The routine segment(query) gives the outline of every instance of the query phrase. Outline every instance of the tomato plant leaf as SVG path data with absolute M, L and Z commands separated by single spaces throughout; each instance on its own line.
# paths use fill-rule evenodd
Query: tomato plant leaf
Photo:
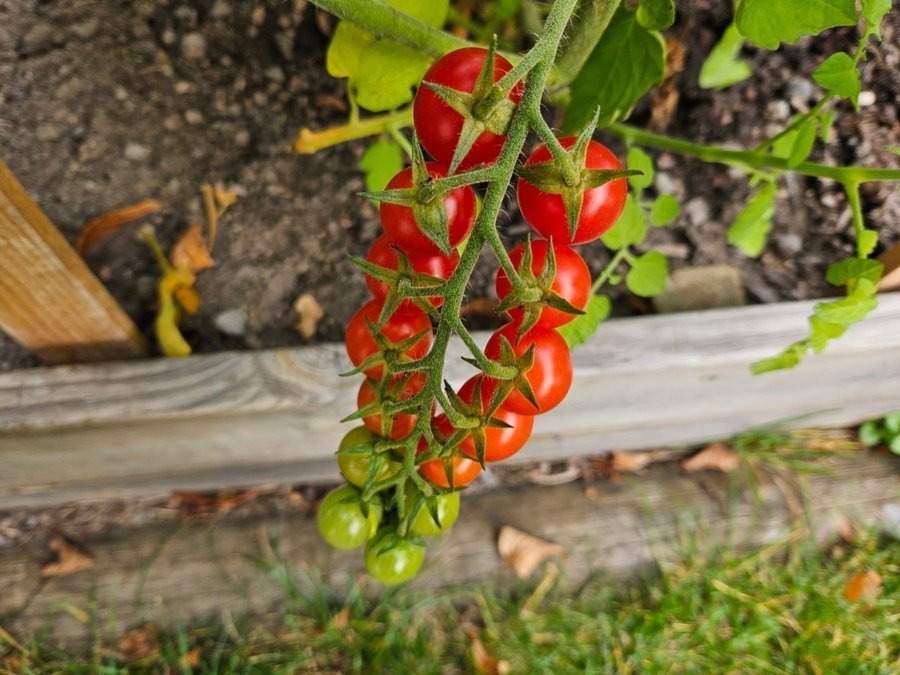
M 610 248 L 617 250 L 629 245 L 640 243 L 646 235 L 647 227 L 644 211 L 636 202 L 633 196 L 629 194 L 627 198 L 621 215 L 614 225 L 602 238 L 603 243 Z
M 667 29 L 674 23 L 675 15 L 675 6 L 673 0 L 641 0 L 636 13 L 636 18 L 639 24 L 646 29 L 652 31 L 659 31 Z
M 878 232 L 870 229 L 864 229 L 859 233 L 857 245 L 859 254 L 865 256 L 870 255 L 874 250 L 878 242 Z
M 361 55 L 368 46 L 376 41 L 375 35 L 346 21 L 340 21 L 336 27 L 326 54 L 326 70 L 334 78 L 354 77 L 358 71 Z
M 639 24 L 635 16 L 635 12 L 622 3 L 598 43 L 571 85 L 571 98 L 563 127 L 566 132 L 582 129 L 591 119 L 599 105 L 601 113 L 598 125 L 603 126 L 628 116 L 636 102 L 654 85 L 662 81 L 665 71 L 665 44 L 659 32 L 649 31 Z
M 360 63 L 357 75 L 354 80 L 359 105 L 373 112 L 392 110 L 412 100 L 412 88 L 421 80 L 428 68 L 431 60 L 409 47 L 385 40 L 380 40 L 366 49 Z
M 846 297 L 838 300 L 816 304 L 813 315 L 825 322 L 845 326 L 861 321 L 865 316 L 877 306 L 877 302 L 872 293 L 862 286 L 864 282 L 860 282 L 860 286 Z
M 403 153 L 398 144 L 390 140 L 382 139 L 371 144 L 366 150 L 360 159 L 359 166 L 365 173 L 366 187 L 368 191 L 375 192 L 384 190 L 392 177 L 403 169 Z
M 833 54 L 817 67 L 813 74 L 813 79 L 822 87 L 831 94 L 850 100 L 858 110 L 858 98 L 861 88 L 859 72 L 850 56 L 845 51 Z
M 659 227 L 669 225 L 678 217 L 680 210 L 680 206 L 678 200 L 672 195 L 668 194 L 664 194 L 657 197 L 651 205 L 650 214 L 650 222 L 655 226 Z
M 826 29 L 838 26 L 851 26 L 857 23 L 856 0 L 796 0 L 789 2 L 782 0 L 737 0 L 735 10 L 735 20 L 740 33 L 756 45 L 773 50 L 778 48 L 781 42 L 794 43 L 803 35 L 817 35 Z
M 787 159 L 787 166 L 791 169 L 795 168 L 805 161 L 811 152 L 816 140 L 818 123 L 813 119 L 807 119 L 799 128 Z
M 840 337 L 846 330 L 848 326 L 828 322 L 814 315 L 809 318 L 810 332 L 809 339 L 811 348 L 817 353 L 823 351 L 829 341 Z
M 772 224 L 772 218 L 774 211 L 774 200 L 776 189 L 776 183 L 772 180 L 759 189 L 739 214 L 729 230 L 727 238 L 728 243 L 736 246 L 749 256 L 754 257 L 759 255 L 765 247 L 768 234 Z
M 867 30 L 874 34 L 878 40 L 881 40 L 879 27 L 883 18 L 891 11 L 891 0 L 862 0 L 861 4 L 862 8 L 862 14 L 867 24 Z
M 788 369 L 792 368 L 798 365 L 801 359 L 808 349 L 809 344 L 807 340 L 801 340 L 790 345 L 782 352 L 774 356 L 757 361 L 751 365 L 751 370 L 753 374 L 760 374 L 777 370 Z
M 636 190 L 641 190 L 652 185 L 655 172 L 652 158 L 644 151 L 638 147 L 633 146 L 629 148 L 626 162 L 628 169 L 640 171 L 643 173 L 629 176 L 628 180 L 631 186 Z
M 634 260 L 625 280 L 628 287 L 635 294 L 642 297 L 650 297 L 663 291 L 666 286 L 668 274 L 668 262 L 664 255 L 658 251 L 649 251 Z
M 877 445 L 881 442 L 882 438 L 877 421 L 873 420 L 870 420 L 863 423 L 859 429 L 859 437 L 860 441 L 864 446 L 869 447 Z
M 584 314 L 580 315 L 573 320 L 557 329 L 570 348 L 580 345 L 590 338 L 597 330 L 600 324 L 611 314 L 611 301 L 604 295 L 593 295 L 586 306 Z
M 733 22 L 725 31 L 721 39 L 713 48 L 703 64 L 699 76 L 699 83 L 702 88 L 709 89 L 723 89 L 752 76 L 752 68 L 748 62 L 738 58 L 740 52 L 744 42 L 744 38 L 740 33 L 736 26 Z
M 883 273 L 883 265 L 880 261 L 851 257 L 831 264 L 826 273 L 826 281 L 835 286 L 850 286 L 854 282 L 860 279 L 865 279 L 873 284 L 877 284 Z

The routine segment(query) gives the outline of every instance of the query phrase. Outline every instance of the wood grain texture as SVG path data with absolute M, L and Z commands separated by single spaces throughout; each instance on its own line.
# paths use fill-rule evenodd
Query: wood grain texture
M 9 169 L 0 160 L 0 328 L 50 363 L 120 359 L 145 353 L 143 339 L 137 328 L 31 198 Z
M 340 344 L 295 349 L 22 371 L 0 375 L 0 508 L 88 499 L 162 495 L 173 489 L 207 489 L 275 482 L 320 482 L 337 476 L 332 454 L 347 427 L 337 421 L 354 408 L 359 379 L 338 377 L 349 365 Z M 609 321 L 591 341 L 574 351 L 575 379 L 570 395 L 554 412 L 538 418 L 531 441 L 511 462 L 566 458 L 581 454 L 703 442 L 768 424 L 787 427 L 845 425 L 900 409 L 900 295 L 884 295 L 879 309 L 822 355 L 808 357 L 798 369 L 755 377 L 748 372 L 750 362 L 775 352 L 802 334 L 812 303 L 792 303 Z M 453 344 L 446 374 L 451 383 L 460 384 L 472 371 L 458 359 L 462 345 Z
M 696 546 L 743 546 L 783 541 L 807 524 L 820 542 L 833 538 L 842 522 L 879 527 L 889 521 L 889 509 L 900 505 L 898 460 L 867 454 L 832 462 L 830 474 L 799 477 L 763 476 L 758 501 L 745 487 L 737 490 L 719 473 L 685 474 L 671 463 L 653 467 L 643 476 L 622 483 L 596 482 L 589 493 L 582 482 L 551 488 L 533 486 L 465 494 L 461 518 L 446 538 L 432 542 L 425 568 L 415 582 L 419 589 L 488 580 L 501 585 L 512 581 L 511 573 L 495 552 L 498 527 L 509 524 L 562 545 L 570 552 L 564 564 L 568 584 L 578 584 L 596 570 L 615 579 L 637 574 L 661 557 L 671 556 L 686 534 Z M 94 609 L 101 637 L 112 643 L 128 628 L 146 621 L 189 622 L 229 613 L 237 615 L 278 609 L 286 594 L 260 567 L 285 565 L 295 579 L 319 578 L 340 589 L 362 572 L 362 552 L 330 549 L 319 537 L 313 516 L 300 509 L 292 513 L 253 519 L 227 517 L 215 522 L 190 521 L 109 535 L 84 543 L 97 562 L 93 569 L 60 579 L 41 580 L 40 565 L 49 552 L 41 545 L 14 551 L 0 549 L 0 618 L 0 624 L 20 636 L 44 627 L 49 640 L 75 648 L 86 645 L 89 627 L 61 608 Z M 808 521 L 797 509 L 800 503 L 808 504 Z

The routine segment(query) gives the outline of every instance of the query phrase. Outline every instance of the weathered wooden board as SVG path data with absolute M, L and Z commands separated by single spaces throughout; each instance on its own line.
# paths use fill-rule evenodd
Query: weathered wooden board
M 0 160 L 0 329 L 50 363 L 118 359 L 143 354 L 145 347 L 140 332 L 86 265 L 34 202 L 5 164 Z
M 494 549 L 498 527 L 507 523 L 563 545 L 571 554 L 565 562 L 567 582 L 577 584 L 599 569 L 615 579 L 641 572 L 656 559 L 671 553 L 686 534 L 696 546 L 749 545 L 783 540 L 810 522 L 819 541 L 832 538 L 842 522 L 889 527 L 890 510 L 900 508 L 900 483 L 897 458 L 863 455 L 833 462 L 833 474 L 763 479 L 759 502 L 748 492 L 728 489 L 728 477 L 711 473 L 685 475 L 673 464 L 662 465 L 624 483 L 596 482 L 589 493 L 582 482 L 553 488 L 527 487 L 466 494 L 461 517 L 449 536 L 430 545 L 427 564 L 415 583 L 421 588 L 492 579 L 502 584 L 512 577 Z M 76 648 L 88 638 L 89 626 L 74 617 L 78 610 L 94 610 L 100 637 L 111 643 L 128 628 L 145 621 L 186 622 L 219 615 L 255 613 L 275 608 L 284 597 L 282 589 L 260 569 L 260 559 L 274 565 L 272 549 L 296 579 L 319 578 L 340 588 L 362 571 L 362 552 L 332 550 L 320 540 L 314 519 L 306 510 L 264 519 L 241 520 L 233 517 L 210 523 L 183 523 L 119 534 L 83 543 L 96 560 L 94 569 L 58 579 L 41 580 L 39 569 L 48 552 L 42 547 L 13 551 L 0 549 L 0 615 L 9 614 L 4 626 L 21 635 L 44 627 L 50 640 Z M 796 510 L 802 502 L 808 505 L 809 521 Z
M 159 495 L 178 488 L 201 489 L 275 482 L 329 481 L 337 472 L 331 456 L 347 426 L 337 420 L 354 408 L 359 379 L 337 377 L 348 365 L 341 344 L 306 348 L 21 371 L 0 375 L 0 508 L 88 499 Z M 821 355 L 808 358 L 798 369 L 756 377 L 749 374 L 748 364 L 781 348 L 803 334 L 812 303 L 792 303 L 609 321 L 593 339 L 574 351 L 575 381 L 566 401 L 550 414 L 538 418 L 531 442 L 514 460 L 565 458 L 586 453 L 689 443 L 728 436 L 760 425 L 815 426 L 848 424 L 900 408 L 900 295 L 882 295 L 879 309 Z M 458 343 L 448 361 L 447 378 L 458 384 L 473 371 L 456 357 L 462 353 Z

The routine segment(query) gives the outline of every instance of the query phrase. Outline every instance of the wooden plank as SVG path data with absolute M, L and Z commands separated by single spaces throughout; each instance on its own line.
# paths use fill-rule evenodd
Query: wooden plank
M 337 420 L 354 408 L 359 379 L 336 375 L 348 367 L 341 344 L 296 349 L 23 371 L 0 375 L 0 508 L 88 499 L 162 495 L 175 488 L 206 489 L 274 482 L 318 482 L 337 476 L 332 454 L 347 426 Z M 700 442 L 729 436 L 760 425 L 807 426 L 845 425 L 900 409 L 900 295 L 884 295 L 879 309 L 821 356 L 810 357 L 796 370 L 755 377 L 747 371 L 751 361 L 775 352 L 802 333 L 812 303 L 792 303 L 610 321 L 593 339 L 574 352 L 575 379 L 571 394 L 556 411 L 538 418 L 530 444 L 514 460 L 558 459 L 588 453 Z M 457 384 L 472 372 L 458 359 L 462 346 L 454 344 L 446 373 Z
M 6 165 L 0 160 L 0 306 L 0 328 L 50 363 L 120 359 L 145 353 L 143 339 L 137 328 L 31 198 Z
M 596 482 L 589 493 L 582 482 L 551 488 L 530 486 L 464 494 L 461 518 L 447 537 L 430 544 L 428 560 L 415 585 L 425 588 L 492 579 L 503 585 L 512 577 L 495 551 L 497 528 L 510 524 L 563 545 L 571 554 L 565 562 L 566 581 L 575 586 L 597 569 L 616 579 L 633 575 L 677 549 L 679 537 L 690 531 L 697 546 L 748 546 L 785 540 L 810 523 L 819 542 L 833 538 L 842 522 L 871 526 L 888 526 L 890 509 L 900 505 L 897 459 L 864 454 L 830 463 L 831 473 L 801 477 L 763 476 L 758 499 L 745 488 L 736 490 L 725 475 L 714 473 L 687 475 L 670 464 L 653 467 L 645 475 L 622 483 Z M 100 636 L 112 642 L 128 628 L 143 621 L 189 622 L 229 613 L 236 615 L 276 610 L 284 598 L 283 590 L 260 569 L 259 559 L 272 561 L 270 544 L 295 579 L 318 578 L 340 589 L 362 572 L 362 552 L 330 549 L 319 538 L 314 518 L 303 510 L 261 518 L 226 516 L 214 522 L 158 524 L 138 531 L 112 533 L 84 543 L 97 562 L 93 570 L 58 579 L 42 580 L 38 570 L 48 551 L 42 546 L 0 551 L 0 615 L 13 614 L 4 627 L 21 635 L 44 627 L 50 640 L 71 647 L 84 646 L 90 628 L 62 608 L 94 609 Z M 808 504 L 808 521 L 796 511 L 799 503 Z

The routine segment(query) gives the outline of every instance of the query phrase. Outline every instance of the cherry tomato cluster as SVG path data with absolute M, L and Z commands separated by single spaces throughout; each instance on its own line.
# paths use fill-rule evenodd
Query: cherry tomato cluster
M 586 306 L 592 292 L 590 270 L 572 246 L 595 240 L 611 227 L 624 207 L 626 180 L 591 181 L 594 170 L 622 169 L 612 152 L 586 136 L 560 139 L 560 145 L 574 157 L 564 182 L 558 161 L 544 144 L 538 147 L 522 166 L 516 192 L 522 216 L 540 237 L 514 247 L 496 275 L 496 293 L 509 321 L 493 333 L 476 363 L 481 371 L 440 399 L 440 383 L 428 382 L 428 361 L 434 336 L 433 320 L 441 321 L 444 285 L 453 278 L 464 245 L 476 222 L 477 198 L 471 186 L 463 183 L 441 190 L 441 178 L 496 163 L 506 138 L 491 115 L 475 115 L 475 107 L 513 66 L 490 49 L 464 48 L 440 58 L 426 74 L 413 103 L 416 139 L 435 161 L 425 161 L 420 149 L 411 166 L 396 174 L 381 197 L 380 216 L 384 231 L 360 263 L 373 298 L 353 315 L 346 330 L 346 349 L 355 371 L 365 376 L 358 393 L 358 411 L 350 416 L 363 422 L 344 437 L 337 455 L 340 470 L 347 483 L 327 495 L 318 512 L 319 526 L 326 541 L 339 548 L 364 546 L 367 571 L 382 583 L 399 583 L 416 575 L 424 560 L 424 538 L 444 533 L 455 521 L 459 511 L 459 491 L 480 473 L 486 463 L 507 459 L 527 444 L 536 416 L 557 407 L 571 387 L 573 372 L 568 345 L 555 329 L 574 319 Z M 513 110 L 523 96 L 520 83 L 510 87 L 500 108 Z

